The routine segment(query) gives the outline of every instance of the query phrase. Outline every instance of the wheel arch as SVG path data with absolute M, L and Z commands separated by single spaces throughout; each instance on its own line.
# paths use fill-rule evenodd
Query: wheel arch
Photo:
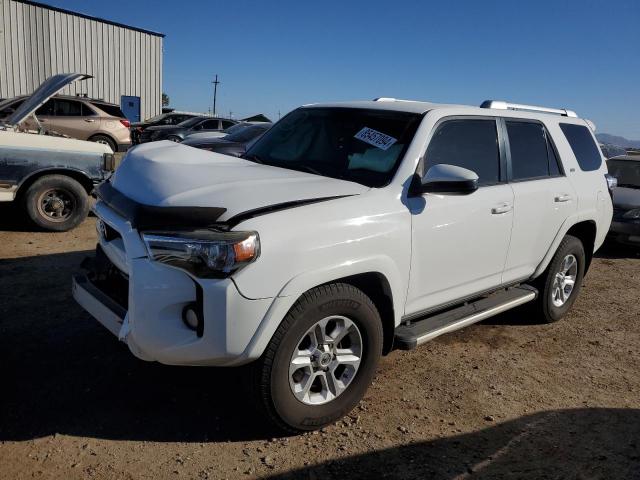
M 591 262 L 593 256 L 597 231 L 597 222 L 593 219 L 589 219 L 581 220 L 576 217 L 573 217 L 565 222 L 562 227 L 558 232 L 552 244 L 544 258 L 531 277 L 533 279 L 537 278 L 544 273 L 558 248 L 563 238 L 567 235 L 572 235 L 579 239 L 583 244 L 585 252 L 585 274 L 586 274 Z
M 367 272 L 339 278 L 317 286 L 319 286 L 335 283 L 344 283 L 349 284 L 359 289 L 369 297 L 376 307 L 379 313 L 382 322 L 383 332 L 383 354 L 387 354 L 392 350 L 395 328 L 395 323 L 393 299 L 393 294 L 388 280 L 382 273 L 376 272 Z
M 50 169 L 45 169 L 34 172 L 25 178 L 23 180 L 19 185 L 16 195 L 16 200 L 24 194 L 33 183 L 44 176 L 53 175 L 61 175 L 70 177 L 77 181 L 81 184 L 88 194 L 93 190 L 93 182 L 89 176 L 80 170 L 65 168 L 52 168 Z
M 575 224 L 568 229 L 565 235 L 571 235 L 579 239 L 583 245 L 585 253 L 585 268 L 584 272 L 586 275 L 593 257 L 597 228 L 595 220 L 586 220 Z

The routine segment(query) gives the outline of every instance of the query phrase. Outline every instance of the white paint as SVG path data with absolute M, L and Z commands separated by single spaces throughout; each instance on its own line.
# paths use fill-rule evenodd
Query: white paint
M 237 365 L 259 358 L 286 313 L 302 293 L 318 285 L 351 275 L 373 272 L 387 279 L 393 301 L 395 325 L 405 316 L 499 286 L 511 280 L 525 280 L 542 273 L 568 229 L 578 221 L 593 220 L 597 226 L 596 249 L 608 231 L 612 208 L 604 180 L 605 164 L 596 172 L 581 172 L 558 123 L 586 124 L 580 119 L 536 113 L 389 100 L 382 102 L 353 102 L 334 106 L 426 113 L 392 182 L 384 188 L 370 189 L 358 184 L 259 164 L 165 142 L 145 144 L 132 149 L 113 178 L 114 187 L 140 203 L 161 206 L 210 206 L 227 208 L 222 220 L 255 208 L 297 200 L 336 196 L 344 197 L 250 218 L 234 228 L 259 232 L 262 254 L 254 263 L 234 274 L 232 279 L 206 280 L 189 277 L 188 273 L 149 260 L 138 231 L 99 201 L 96 214 L 122 235 L 122 243 L 100 241 L 108 256 L 130 276 L 127 344 L 137 357 L 173 364 L 196 365 Z M 481 187 L 471 195 L 426 195 L 408 199 L 406 187 L 427 147 L 436 123 L 446 117 L 463 115 L 539 119 L 551 133 L 567 173 L 567 177 Z M 181 322 L 183 305 L 195 300 L 194 281 L 203 286 L 205 307 L 205 335 L 200 339 Z M 556 196 L 569 200 L 556 202 Z

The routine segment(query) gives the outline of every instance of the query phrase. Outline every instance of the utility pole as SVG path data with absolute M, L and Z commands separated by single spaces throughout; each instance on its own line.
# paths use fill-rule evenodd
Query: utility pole
M 216 109 L 217 91 L 217 87 L 221 82 L 218 81 L 218 76 L 216 73 L 215 78 L 215 80 L 211 82 L 214 86 L 214 92 L 213 111 L 213 116 L 216 116 Z

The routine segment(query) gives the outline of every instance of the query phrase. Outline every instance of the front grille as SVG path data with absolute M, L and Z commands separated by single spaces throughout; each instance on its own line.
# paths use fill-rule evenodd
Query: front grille
M 95 257 L 89 258 L 83 263 L 83 267 L 88 270 L 87 276 L 93 285 L 119 305 L 126 310 L 128 309 L 128 301 L 129 281 L 128 276 L 118 269 L 110 260 L 103 251 L 102 247 L 98 244 L 96 248 L 96 252 Z

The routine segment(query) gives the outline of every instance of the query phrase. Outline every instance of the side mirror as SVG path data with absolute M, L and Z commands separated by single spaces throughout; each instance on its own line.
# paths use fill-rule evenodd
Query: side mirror
M 421 180 L 419 187 L 420 193 L 466 194 L 469 194 L 477 190 L 479 177 L 474 171 L 458 166 L 446 164 L 436 164 L 429 168 L 429 169 Z

